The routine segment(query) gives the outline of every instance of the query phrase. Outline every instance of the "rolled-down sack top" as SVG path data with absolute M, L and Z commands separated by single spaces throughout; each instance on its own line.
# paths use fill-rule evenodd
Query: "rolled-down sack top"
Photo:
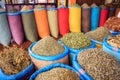
M 91 13 L 90 20 L 90 30 L 94 30 L 98 27 L 99 21 L 99 13 L 100 15 L 99 11 L 100 13 L 100 9 L 96 4 L 92 4 L 91 7 L 91 11 L 90 15 Z
M 62 36 L 63 35 L 69 32 L 69 9 L 65 7 L 61 7 L 59 8 L 58 9 L 58 22 L 59 32 Z
M 84 3 L 81 7 L 82 7 L 82 16 L 81 21 L 82 19 L 81 23 L 82 21 L 82 32 L 86 32 L 85 33 L 89 31 L 90 29 L 90 6 L 89 8 L 88 4 Z
M 43 38 L 50 35 L 49 29 L 47 16 L 47 12 L 45 8 L 35 8 L 34 11 L 35 19 L 36 23 L 39 36 L 39 37 Z
M 58 24 L 57 13 L 57 9 L 55 8 L 50 8 L 47 10 L 48 20 L 49 26 L 51 35 L 56 38 L 58 38 L 59 33 L 58 30 Z
M 11 35 L 10 30 L 8 25 L 9 25 L 7 20 L 6 13 L 2 11 L 0 13 L 0 44 L 5 45 L 3 46 L 8 46 L 10 43 L 11 39 Z
M 78 5 L 77 4 L 69 6 L 69 28 L 71 32 L 81 32 L 81 7 Z
M 21 12 L 14 12 L 12 13 L 8 13 L 8 19 L 10 28 L 13 38 L 18 45 L 22 44 L 24 40 L 24 34 L 21 20 Z
M 103 26 L 108 16 L 108 9 L 105 5 L 101 5 L 100 8 L 101 8 L 100 11 L 100 17 L 99 22 L 99 26 Z
M 23 8 L 27 6 L 24 6 L 21 11 L 22 19 L 23 27 L 25 34 L 26 39 L 32 42 L 36 41 L 38 38 L 37 29 L 34 16 L 33 10 L 30 10 L 30 8 L 28 6 L 29 10 L 25 10 L 27 9 Z

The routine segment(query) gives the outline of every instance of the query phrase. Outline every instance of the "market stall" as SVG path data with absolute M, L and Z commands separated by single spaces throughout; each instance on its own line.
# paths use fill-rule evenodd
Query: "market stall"
M 62 80 L 114 80 L 112 79 L 119 80 L 120 78 L 120 64 L 119 66 L 120 58 L 120 44 L 119 46 L 120 40 L 120 0 L 80 0 L 5 0 L 0 3 L 0 61 L 0 76 L 0 80 L 40 80 L 38 79 L 53 80 L 53 79 Z

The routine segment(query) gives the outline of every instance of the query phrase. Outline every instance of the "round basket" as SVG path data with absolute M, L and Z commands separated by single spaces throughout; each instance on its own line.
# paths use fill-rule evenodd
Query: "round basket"
M 29 53 L 30 56 L 37 69 L 39 69 L 43 67 L 53 63 L 60 62 L 64 64 L 69 64 L 68 55 L 68 50 L 64 45 L 64 50 L 65 48 L 64 52 L 57 55 L 51 56 L 41 56 L 37 54 L 36 54 L 32 51 L 32 47 L 37 43 L 35 42 L 33 43 L 32 43 L 28 49 Z

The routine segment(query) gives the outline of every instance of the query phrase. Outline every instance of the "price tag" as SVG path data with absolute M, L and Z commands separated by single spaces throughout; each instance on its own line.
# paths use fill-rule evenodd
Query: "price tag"
M 119 19 L 120 17 L 120 11 L 117 16 Z

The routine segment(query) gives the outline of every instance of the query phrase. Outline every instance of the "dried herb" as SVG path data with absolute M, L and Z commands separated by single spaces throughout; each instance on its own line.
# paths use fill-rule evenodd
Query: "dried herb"
M 15 46 L 11 47 L 6 47 L 3 49 L 4 50 L 0 52 L 0 67 L 3 71 L 4 73 L 9 75 L 18 73 L 26 68 L 30 63 L 30 58 L 27 51 L 23 50 L 22 48 L 18 48 Z
M 102 42 L 105 36 L 111 35 L 110 34 L 110 33 L 107 28 L 103 27 L 101 27 L 97 28 L 97 29 L 93 31 L 89 31 L 86 35 L 91 39 L 92 39 Z

